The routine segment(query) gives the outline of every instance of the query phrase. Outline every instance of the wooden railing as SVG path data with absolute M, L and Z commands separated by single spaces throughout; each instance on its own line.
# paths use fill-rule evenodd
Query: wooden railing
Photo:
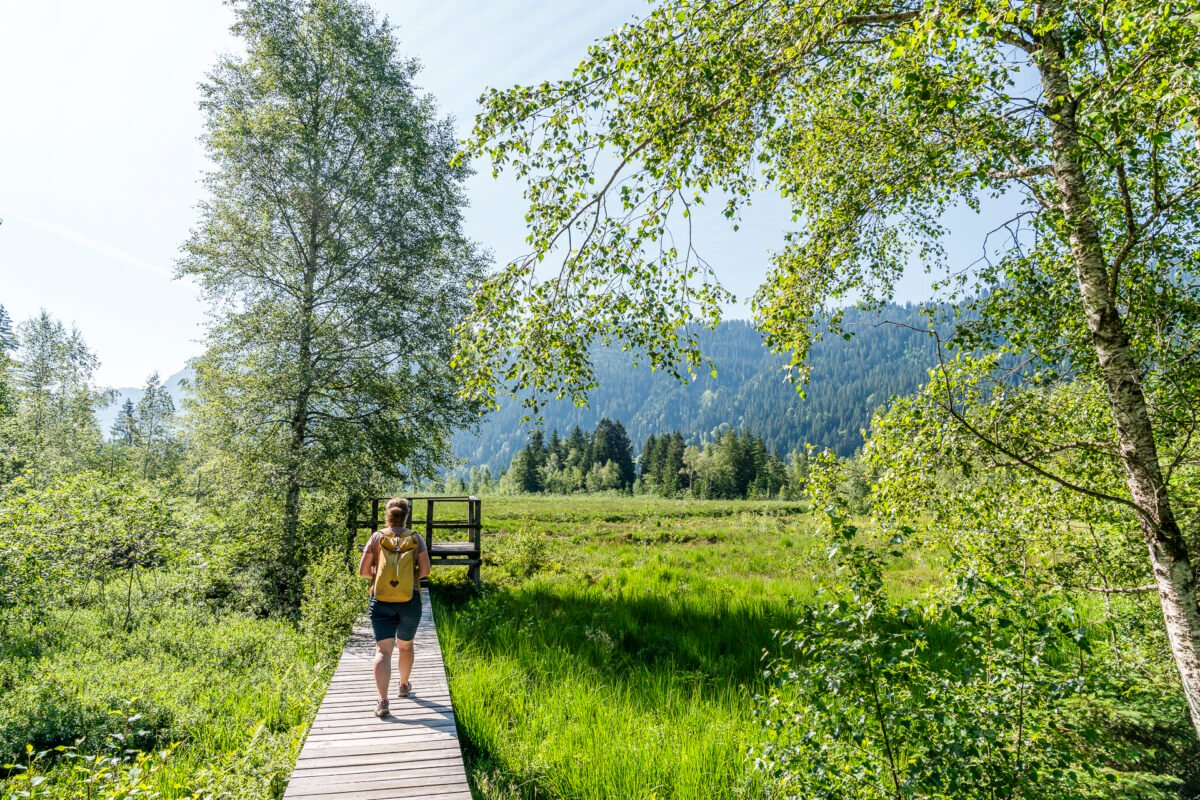
M 478 587 L 480 583 L 482 522 L 480 499 L 473 496 L 413 496 L 405 498 L 409 501 L 410 513 L 407 525 L 424 535 L 432 565 L 467 567 L 469 577 Z M 389 497 L 377 497 L 364 500 L 353 498 L 349 501 L 348 526 L 348 541 L 351 547 L 357 542 L 360 532 L 365 529 L 371 532 L 381 529 L 386 523 L 384 513 Z M 362 517 L 363 505 L 369 505 L 369 518 Z M 439 509 L 444 516 L 448 510 L 455 512 L 439 519 Z M 423 514 L 422 518 L 414 520 L 414 513 Z

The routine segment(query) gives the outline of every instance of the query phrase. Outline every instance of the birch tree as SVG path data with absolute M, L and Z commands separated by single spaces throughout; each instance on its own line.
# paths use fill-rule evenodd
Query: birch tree
M 1182 477 L 1194 472 L 1200 400 L 1200 289 L 1197 285 L 1196 212 L 1200 194 L 1200 10 L 1195 3 L 1134 0 L 911 2 L 776 0 L 667 0 L 593 46 L 570 78 L 487 93 L 466 153 L 483 154 L 524 181 L 529 208 L 529 253 L 513 260 L 480 290 L 457 357 L 479 397 L 494 398 L 503 377 L 536 393 L 583 396 L 594 380 L 587 352 L 593 338 L 619 339 L 657 367 L 702 361 L 685 323 L 715 321 L 727 296 L 693 246 L 689 227 L 695 207 L 716 196 L 735 222 L 758 187 L 773 187 L 792 205 L 796 219 L 754 301 L 772 346 L 790 352 L 799 378 L 823 308 L 851 298 L 881 304 L 910 262 L 946 270 L 946 296 L 975 306 L 982 318 L 957 334 L 965 348 L 1012 346 L 1044 365 L 1069 365 L 1069 373 L 1044 377 L 1092 382 L 1108 407 L 1100 440 L 1076 441 L 1060 430 L 981 429 L 953 402 L 942 405 L 945 423 L 971 433 L 997 469 L 1016 469 L 1123 510 L 1139 532 L 1194 725 L 1200 735 L 1200 595 L 1193 555 L 1200 532 Z M 981 219 L 978 230 L 1009 234 L 987 238 L 988 258 L 971 265 L 945 263 L 942 217 L 946 209 L 1003 194 L 1024 201 L 1015 219 Z M 1065 456 L 1095 459 L 1094 480 L 1079 484 L 1055 469 Z
M 209 193 L 177 271 L 198 281 L 213 306 L 206 351 L 196 362 L 196 398 L 191 421 L 198 441 L 250 484 L 272 495 L 260 508 L 277 515 L 285 572 L 279 583 L 287 593 L 298 587 L 299 529 L 304 492 L 365 484 L 380 476 L 427 475 L 448 457 L 450 432 L 472 418 L 447 367 L 450 354 L 449 329 L 463 317 L 466 282 L 479 271 L 479 257 L 461 232 L 463 168 L 448 165 L 456 147 L 450 124 L 413 85 L 417 64 L 399 56 L 390 27 L 362 3 L 346 0 L 248 0 L 236 3 L 233 31 L 245 43 L 245 55 L 222 57 L 201 87 L 206 124 L 203 139 L 215 169 L 204 178 Z
M 10 316 L 4 306 L 0 304 L 0 431 L 13 413 L 15 402 L 12 371 L 13 371 L 13 359 L 12 354 L 16 349 L 17 343 Z M 6 470 L 0 465 L 0 483 L 4 483 Z

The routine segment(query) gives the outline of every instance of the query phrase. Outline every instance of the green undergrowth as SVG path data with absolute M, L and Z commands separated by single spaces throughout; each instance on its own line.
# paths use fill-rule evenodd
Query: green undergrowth
M 281 796 L 309 724 L 323 695 L 342 642 L 305 637 L 302 626 L 286 618 L 261 618 L 189 598 L 196 574 L 161 571 L 144 573 L 130 586 L 89 587 L 48 608 L 36 628 L 8 630 L 0 647 L 0 764 L 15 765 L 0 773 L 0 797 L 19 797 L 31 787 L 21 780 L 31 766 L 39 778 L 32 796 L 49 798 L 158 796 L 164 798 L 267 798 Z M 109 775 L 103 784 L 113 794 L 99 793 L 99 782 L 89 790 L 83 758 L 133 752 L 153 753 L 155 770 L 142 769 L 140 793 L 125 788 L 128 776 Z M 113 768 L 118 773 L 135 765 L 133 758 Z
M 757 581 L 735 590 L 728 583 L 657 566 L 624 570 L 589 583 L 560 576 L 538 576 L 517 587 L 494 588 L 467 602 L 438 604 L 439 630 L 454 691 L 456 709 L 478 773 L 519 796 L 588 798 L 661 796 L 687 798 L 759 796 L 757 782 L 742 756 L 757 734 L 747 708 L 761 668 L 761 652 L 771 646 L 771 631 L 786 624 L 789 609 L 783 587 Z M 802 595 L 806 586 L 787 587 Z

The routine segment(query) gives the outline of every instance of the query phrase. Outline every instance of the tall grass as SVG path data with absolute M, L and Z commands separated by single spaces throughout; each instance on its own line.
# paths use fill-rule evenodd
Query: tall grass
M 753 712 L 753 696 L 764 689 L 764 654 L 775 652 L 774 632 L 794 623 L 797 605 L 811 601 L 825 559 L 798 504 L 590 498 L 485 501 L 486 590 L 477 596 L 442 584 L 434 607 L 460 725 L 478 795 L 489 798 L 758 798 L 768 791 L 746 754 L 762 734 Z
M 686 587 L 669 571 L 644 570 L 622 573 L 589 586 L 561 579 L 539 578 L 517 588 L 496 590 L 459 608 L 440 606 L 439 626 L 462 730 L 482 766 L 502 774 L 527 797 L 664 797 L 695 798 L 757 796 L 755 777 L 747 768 L 744 754 L 757 732 L 747 709 L 761 666 L 761 653 L 771 645 L 771 630 L 787 623 L 787 604 L 701 578 Z
M 751 763 L 750 750 L 764 742 L 769 703 L 782 697 L 766 667 L 781 648 L 774 632 L 802 630 L 805 611 L 830 598 L 818 596 L 819 587 L 847 582 L 834 570 L 812 519 L 800 503 L 693 501 L 591 496 L 584 498 L 504 498 L 484 501 L 484 591 L 471 593 L 449 569 L 435 574 L 434 607 L 474 793 L 484 800 L 543 800 L 577 798 L 770 798 L 774 789 Z M 1200 786 L 1191 755 L 1195 750 L 1178 703 L 1145 699 L 1171 681 L 1115 674 L 1062 708 L 1054 746 L 1070 749 L 1085 764 L 1095 758 L 1115 781 L 1108 797 L 1190 797 L 1184 786 Z M 917 666 L 929 673 L 964 678 L 979 672 L 946 620 L 921 616 L 931 589 L 951 591 L 955 583 L 938 553 L 914 550 L 886 558 L 884 591 L 902 612 L 884 624 L 883 635 L 909 628 L 921 645 Z M 1116 635 L 1101 599 L 1083 599 L 1063 636 L 1085 635 L 1096 650 L 1070 642 L 1041 655 L 1046 666 L 1083 676 L 1095 659 L 1107 657 L 1104 636 Z M 784 724 L 790 735 L 814 735 L 789 717 Z M 846 719 L 862 720 L 864 712 L 847 699 Z M 1122 652 L 1116 663 L 1143 663 L 1140 655 Z M 994 723 L 1004 727 L 1002 708 Z
M 161 573 L 147 576 L 134 588 L 131 625 L 125 626 L 124 597 L 94 593 L 53 609 L 42 627 L 0 645 L 0 764 L 19 762 L 27 743 L 38 751 L 77 744 L 80 754 L 102 753 L 115 733 L 123 736 L 122 746 L 149 750 L 179 744 L 164 768 L 156 774 L 154 789 L 168 800 L 200 793 L 214 797 L 279 797 L 333 668 L 335 654 L 306 640 L 294 622 L 224 613 L 180 600 L 181 576 Z M 68 763 L 51 760 L 42 765 L 52 779 L 42 787 L 53 796 L 85 796 Z M 125 718 L 133 713 L 138 721 L 130 730 Z

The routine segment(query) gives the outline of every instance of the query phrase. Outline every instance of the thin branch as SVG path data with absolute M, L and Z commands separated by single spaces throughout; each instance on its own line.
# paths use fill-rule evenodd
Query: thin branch
M 1031 461 L 1040 459 L 1063 452 L 1071 450 L 1082 450 L 1116 458 L 1117 454 L 1110 447 L 1100 443 L 1083 441 L 1073 441 L 1049 447 L 1031 454 L 1024 456 Z
M 1169 198 L 1144 221 L 1137 228 L 1136 235 L 1127 237 L 1121 248 L 1113 259 L 1112 270 L 1114 274 L 1127 257 L 1136 243 L 1141 240 L 1148 229 L 1157 221 L 1159 217 L 1173 206 L 1190 195 L 1200 190 L 1200 179 L 1181 189 Z
M 841 24 L 848 27 L 854 27 L 883 24 L 889 24 L 914 20 L 924 13 L 924 8 L 916 10 L 886 14 L 853 15 L 842 18 Z
M 1015 47 L 1030 55 L 1037 53 L 1041 48 L 1040 44 L 1025 38 L 1020 35 L 999 30 L 995 33 L 997 40 Z
M 1158 590 L 1157 584 L 1147 584 L 1145 585 L 1130 587 L 1102 587 L 1086 586 L 1082 587 L 1084 590 L 1103 594 L 1136 594 L 1153 592 Z
M 1149 513 L 1129 499 L 1107 494 L 1072 482 L 1043 468 L 1024 457 L 1014 450 L 982 432 L 954 407 L 953 400 L 943 403 L 934 396 L 933 402 L 943 409 L 969 433 L 981 442 L 1011 459 L 1014 463 L 996 465 L 1009 468 L 1019 465 L 1039 475 L 1072 491 L 1101 500 L 1115 503 L 1129 508 L 1154 525 L 1154 519 Z M 936 331 L 930 331 L 936 342 L 939 366 L 948 398 L 952 398 L 949 377 L 946 370 L 943 354 L 941 338 Z
M 1117 160 L 1115 169 L 1126 229 L 1126 242 L 1132 242 L 1138 238 L 1138 229 L 1135 212 L 1133 206 L 1127 174 L 1123 157 Z M 1115 259 L 1110 267 L 1109 284 L 1109 293 L 1116 297 L 1118 286 L 1121 262 Z M 1113 125 L 1115 133 L 1119 134 L 1115 119 Z

